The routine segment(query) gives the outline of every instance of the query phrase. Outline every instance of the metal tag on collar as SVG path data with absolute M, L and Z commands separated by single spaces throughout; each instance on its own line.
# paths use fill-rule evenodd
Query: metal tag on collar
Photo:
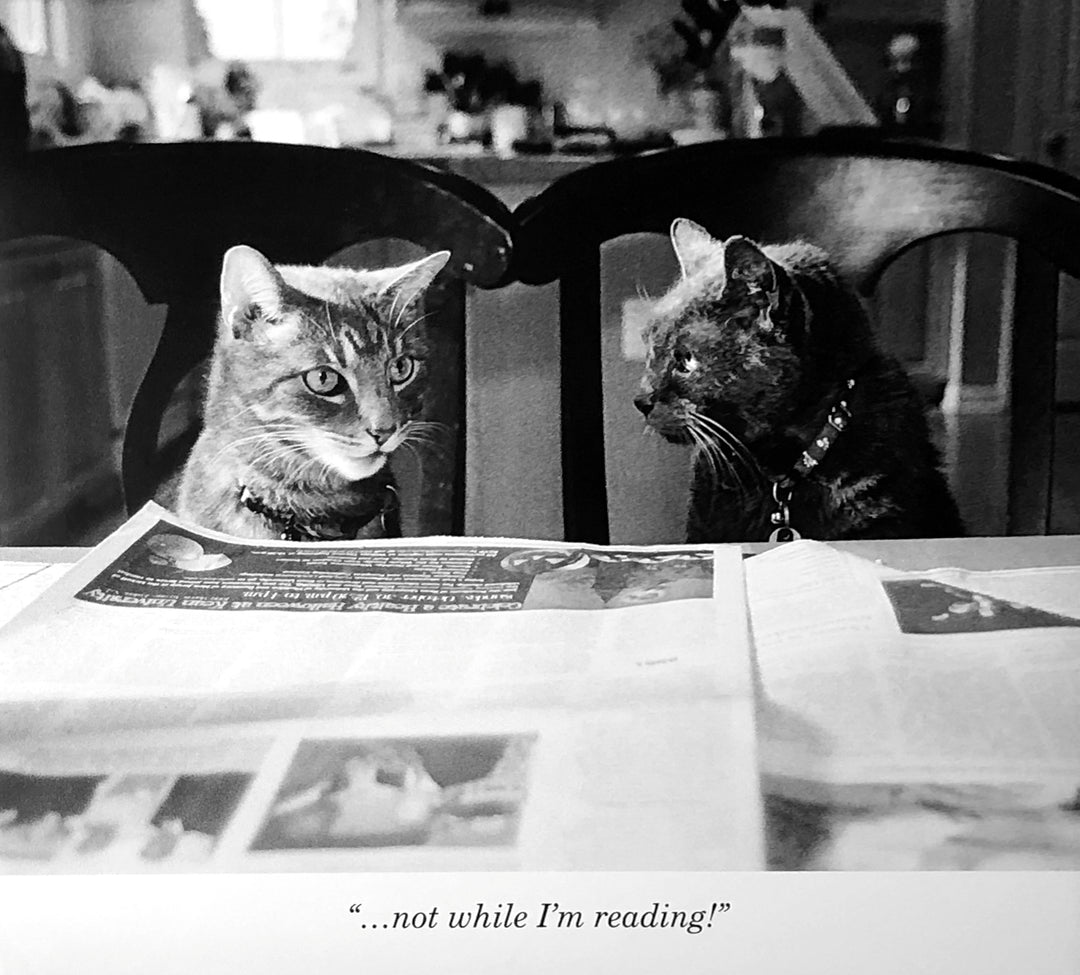
M 791 483 L 774 482 L 772 491 L 773 499 L 777 509 L 770 516 L 771 523 L 777 526 L 770 534 L 768 539 L 769 543 L 779 543 L 797 540 L 801 538 L 800 533 L 790 525 L 790 513 L 788 504 L 792 493 Z

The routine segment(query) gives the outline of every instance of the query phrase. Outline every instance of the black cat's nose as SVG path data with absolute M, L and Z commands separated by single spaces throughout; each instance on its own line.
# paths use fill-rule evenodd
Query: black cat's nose
M 634 398 L 634 406 L 647 418 L 654 407 L 654 401 L 651 395 L 640 394 Z
M 382 446 L 396 433 L 395 428 L 390 427 L 384 428 L 369 428 L 368 432 L 378 446 Z

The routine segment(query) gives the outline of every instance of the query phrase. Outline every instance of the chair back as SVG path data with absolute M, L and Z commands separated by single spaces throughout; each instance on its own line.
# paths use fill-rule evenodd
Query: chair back
M 1015 535 L 1048 531 L 1054 427 L 1054 383 L 1058 270 L 1080 277 L 1080 182 L 1047 167 L 914 141 L 894 141 L 846 133 L 808 137 L 720 141 L 607 162 L 569 174 L 516 209 L 515 276 L 530 285 L 560 281 L 560 312 L 564 523 L 567 538 L 601 543 L 609 540 L 600 343 L 600 248 L 605 242 L 640 231 L 666 234 L 674 217 L 690 217 L 720 238 L 739 233 L 765 243 L 804 239 L 823 247 L 860 291 L 869 296 L 885 268 L 917 243 L 963 230 L 994 233 L 1019 241 L 1010 368 L 1011 409 L 1007 531 Z
M 454 430 L 445 450 L 426 456 L 421 467 L 417 534 L 464 532 L 465 286 L 493 287 L 506 276 L 511 254 L 510 215 L 493 195 L 462 177 L 384 155 L 358 150 L 246 142 L 195 142 L 171 144 L 98 144 L 30 152 L 4 162 L 0 174 L 0 241 L 46 235 L 76 238 L 102 247 L 126 268 L 148 302 L 168 304 L 167 318 L 157 348 L 132 403 L 123 441 L 122 480 L 129 513 L 151 498 L 169 467 L 157 450 L 161 421 L 176 387 L 211 351 L 216 330 L 220 265 L 225 250 L 237 243 L 250 244 L 280 264 L 318 264 L 353 244 L 384 239 L 409 242 L 428 252 L 448 248 L 453 256 L 427 297 L 434 368 L 425 415 L 448 424 Z

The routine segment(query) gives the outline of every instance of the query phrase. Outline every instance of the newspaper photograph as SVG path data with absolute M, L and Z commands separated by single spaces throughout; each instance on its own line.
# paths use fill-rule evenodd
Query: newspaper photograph
M 266 723 L 82 736 L 28 742 L 0 749 L 0 873 L 316 872 L 461 870 L 678 870 L 761 869 L 763 858 L 758 785 L 753 760 L 753 726 L 746 713 L 720 701 L 671 706 L 575 711 L 526 711 Z

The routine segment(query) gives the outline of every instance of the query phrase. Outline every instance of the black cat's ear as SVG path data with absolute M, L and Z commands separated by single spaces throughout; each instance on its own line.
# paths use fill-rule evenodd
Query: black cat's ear
M 231 248 L 224 254 L 220 283 L 222 324 L 234 338 L 249 337 L 252 323 L 260 319 L 274 321 L 280 314 L 283 302 L 284 281 L 272 264 L 258 251 L 248 245 L 239 245 Z
M 379 291 L 380 296 L 390 296 L 398 309 L 406 308 L 414 301 L 429 287 L 436 276 L 445 266 L 451 257 L 451 251 L 443 250 L 411 263 L 394 269 L 390 277 L 381 284 Z
M 684 278 L 700 268 L 716 253 L 719 243 L 707 230 L 688 218 L 678 218 L 671 225 L 670 233 L 672 244 Z
M 743 281 L 751 292 L 761 291 L 772 296 L 777 291 L 777 278 L 774 264 L 757 244 L 745 237 L 735 236 L 724 242 L 724 263 L 727 282 Z

